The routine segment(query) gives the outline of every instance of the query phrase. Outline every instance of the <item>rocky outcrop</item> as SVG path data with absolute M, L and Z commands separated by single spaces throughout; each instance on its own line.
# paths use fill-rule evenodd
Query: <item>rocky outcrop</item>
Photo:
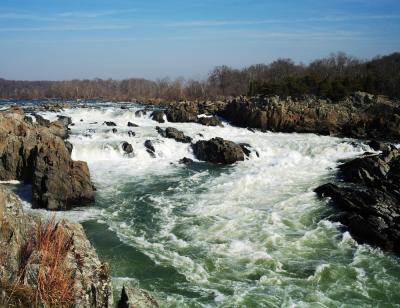
M 113 300 L 110 271 L 108 265 L 100 261 L 94 249 L 89 242 L 81 225 L 64 220 L 57 223 L 52 220 L 42 223 L 39 218 L 25 213 L 18 198 L 6 188 L 0 185 L 0 245 L 7 248 L 0 251 L 0 306 L 6 305 L 12 307 L 39 307 L 48 306 L 57 307 L 61 306 L 84 307 L 112 307 Z M 59 249 L 55 243 L 64 244 Z
M 66 209 L 92 201 L 94 197 L 94 189 L 90 181 L 90 175 L 86 162 L 72 161 L 69 150 L 64 141 L 49 128 L 25 121 L 23 114 L 12 112 L 0 113 L 0 180 L 18 180 L 32 184 L 33 207 L 55 210 Z
M 165 112 L 168 122 L 190 122 L 197 123 L 208 126 L 223 126 L 219 119 L 215 116 L 205 117 L 199 117 L 200 114 L 205 114 L 209 115 L 211 110 L 216 113 L 216 110 L 210 108 L 210 110 L 207 109 L 204 104 L 200 103 L 188 102 L 182 102 L 170 106 Z
M 229 102 L 220 114 L 233 124 L 242 127 L 248 127 L 266 130 L 284 132 L 315 133 L 325 135 L 334 135 L 359 138 L 365 138 L 396 139 L 400 137 L 400 109 L 396 103 L 389 101 L 382 97 L 376 97 L 362 92 L 358 92 L 353 95 L 339 102 L 334 102 L 309 96 L 294 101 L 290 98 L 284 99 L 277 97 L 260 97 L 249 99 L 236 99 Z
M 331 203 L 340 210 L 340 214 L 333 218 L 349 228 L 349 230 L 355 237 L 361 241 L 376 245 L 385 249 L 400 252 L 400 156 L 400 150 L 396 149 L 393 150 L 389 149 L 378 155 L 366 155 L 347 162 L 339 167 L 339 177 L 345 182 L 340 185 L 330 184 L 322 185 L 316 189 L 316 193 L 321 197 L 331 197 Z
M 170 127 L 169 127 L 164 130 L 159 127 L 156 127 L 157 131 L 164 137 L 176 140 L 177 142 L 186 143 L 190 143 L 192 140 L 192 138 L 187 136 L 181 131 L 177 130 L 176 128 Z
M 231 141 L 228 141 L 218 137 L 209 140 L 208 141 L 204 140 L 199 141 L 192 145 L 193 151 L 196 157 L 201 160 L 214 163 L 227 164 L 232 164 L 238 161 L 244 161 L 244 154 L 241 146 Z
M 164 123 L 165 122 L 164 118 L 165 114 L 163 111 L 153 111 L 150 116 L 151 119 L 160 123 Z
M 140 289 L 127 287 L 125 285 L 122 290 L 120 299 L 117 305 L 118 308 L 158 308 L 159 306 L 157 302 L 145 291 Z

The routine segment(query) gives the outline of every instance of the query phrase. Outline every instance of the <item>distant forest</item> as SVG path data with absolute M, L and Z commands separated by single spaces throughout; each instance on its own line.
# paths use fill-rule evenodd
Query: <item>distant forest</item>
M 269 64 L 259 64 L 250 66 L 243 69 L 236 69 L 226 66 L 218 66 L 213 69 L 206 80 L 162 79 L 154 81 L 145 79 L 107 80 L 100 79 L 88 80 L 46 81 L 15 81 L 0 79 L 0 98 L 9 99 L 39 99 L 44 98 L 67 99 L 148 100 L 158 99 L 172 101 L 185 99 L 190 100 L 213 99 L 243 95 L 276 95 L 297 97 L 308 94 L 326 98 L 339 99 L 355 91 L 363 91 L 375 94 L 385 95 L 392 98 L 400 98 L 400 52 L 366 61 L 355 58 L 342 53 L 336 53 L 328 57 L 316 60 L 307 65 L 297 64 L 290 59 L 279 59 Z

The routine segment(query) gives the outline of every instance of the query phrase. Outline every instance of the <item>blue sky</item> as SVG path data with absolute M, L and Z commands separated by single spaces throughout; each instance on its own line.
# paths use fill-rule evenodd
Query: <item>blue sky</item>
M 40 80 L 54 80 L 78 78 L 110 78 L 119 79 L 131 77 L 155 78 L 170 77 L 204 78 L 214 66 L 224 64 L 238 68 L 257 63 L 266 63 L 276 59 L 289 57 L 298 62 L 305 62 L 328 55 L 332 52 L 343 51 L 351 55 L 366 58 L 400 51 L 400 0 L 193 0 L 41 0 L 0 0 L 0 77 L 11 79 Z

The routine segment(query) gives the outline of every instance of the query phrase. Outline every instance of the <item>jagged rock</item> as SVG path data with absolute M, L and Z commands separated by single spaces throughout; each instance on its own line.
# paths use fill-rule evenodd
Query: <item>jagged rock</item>
M 219 126 L 223 127 L 222 123 L 221 122 L 217 117 L 213 116 L 211 117 L 202 117 L 198 118 L 198 123 L 207 126 Z
M 40 265 L 44 271 L 43 264 L 35 253 L 23 255 L 25 259 L 21 258 L 21 253 L 26 245 L 32 244 L 35 235 L 32 231 L 38 229 L 38 217 L 24 211 L 19 199 L 5 187 L 0 185 L 0 247 L 8 247 L 0 252 L 2 260 L 0 263 L 0 306 L 5 305 L 5 299 L 13 307 L 23 307 L 34 306 L 34 302 L 24 303 L 21 295 L 13 296 L 12 291 L 8 293 L 8 289 L 1 284 L 12 285 L 18 280 L 27 289 L 36 290 Z M 81 225 L 64 220 L 61 220 L 55 227 L 70 236 L 70 245 L 63 265 L 66 271 L 71 271 L 73 279 L 73 302 L 72 307 L 96 307 L 103 308 L 112 307 L 113 299 L 110 270 L 107 264 L 100 261 L 94 249 L 87 238 Z M 21 270 L 23 260 L 26 267 L 22 275 Z M 45 305 L 38 298 L 39 306 Z
M 218 137 L 211 139 L 207 141 L 203 140 L 199 141 L 192 145 L 193 150 L 196 157 L 200 160 L 206 161 L 214 163 L 229 164 L 244 160 L 244 154 L 241 146 L 231 141 L 228 141 Z
M 165 131 L 158 127 L 157 131 L 163 136 L 167 138 L 175 139 L 177 142 L 186 143 L 190 143 L 192 140 L 192 138 L 187 136 L 185 136 L 183 132 L 176 129 L 172 127 L 168 127 Z
M 198 112 L 197 106 L 196 105 L 192 105 L 180 104 L 182 105 L 177 105 L 172 108 L 169 108 L 166 112 L 166 116 L 168 121 L 171 122 L 197 122 L 198 120 L 197 116 Z
M 127 125 L 129 127 L 138 127 L 138 125 L 134 123 L 130 122 L 128 122 Z
M 57 117 L 59 122 L 60 121 L 65 125 L 63 126 L 67 126 L 73 123 L 72 122 L 72 121 L 71 117 L 59 115 Z
M 50 121 L 46 119 L 42 116 L 38 114 L 34 114 L 36 120 L 36 124 L 37 123 L 42 126 L 46 126 L 46 127 L 50 125 Z
M 67 149 L 70 155 L 71 154 L 72 154 L 73 147 L 72 143 L 68 142 L 70 141 L 66 141 L 64 142 Z
M 16 113 L 0 113 L 0 180 L 19 180 L 32 184 L 33 206 L 55 210 L 66 209 L 92 201 L 94 197 L 94 190 L 90 180 L 90 175 L 86 162 L 72 161 L 68 148 L 63 140 L 51 132 L 49 128 L 24 121 L 24 116 Z
M 157 302 L 145 291 L 140 289 L 133 288 L 124 286 L 121 292 L 121 296 L 117 306 L 119 308 L 158 308 L 159 306 Z
M 64 125 L 66 124 L 62 121 L 58 120 L 58 121 L 51 122 L 48 126 L 50 132 L 59 137 L 63 139 L 67 139 L 69 136 L 68 125 Z
M 103 123 L 107 126 L 117 126 L 115 122 L 110 121 L 106 121 Z
M 379 155 L 366 155 L 347 162 L 339 167 L 339 175 L 341 179 L 348 183 L 352 183 L 352 185 L 342 185 L 326 184 L 319 187 L 314 191 L 321 197 L 330 197 L 333 205 L 340 209 L 341 213 L 335 218 L 350 229 L 349 230 L 355 237 L 361 241 L 380 246 L 385 249 L 392 250 L 400 252 L 400 181 L 400 150 L 395 149 L 386 151 Z
M 363 95 L 363 101 L 368 100 L 368 103 L 360 103 L 360 94 L 350 97 L 338 102 L 330 102 L 310 96 L 294 101 L 290 99 L 283 100 L 278 97 L 243 99 L 236 99 L 229 102 L 224 109 L 217 112 L 233 124 L 242 127 L 250 127 L 265 130 L 285 132 L 314 133 L 325 135 L 334 135 L 359 138 L 386 139 L 396 140 L 400 138 L 400 116 L 397 104 L 380 97 L 374 97 L 370 95 Z
M 164 118 L 165 114 L 163 111 L 153 111 L 150 116 L 151 119 L 160 123 L 164 123 L 165 122 Z
M 384 142 L 381 142 L 376 140 L 372 140 L 367 143 L 373 150 L 378 151 L 382 151 L 391 150 L 391 146 Z
M 192 159 L 185 157 L 179 160 L 180 165 L 181 164 L 189 164 L 194 162 Z
M 151 140 L 146 140 L 144 144 L 145 148 L 146 146 L 146 150 L 150 155 L 151 157 L 155 158 L 155 149 L 153 144 Z
M 131 144 L 127 142 L 123 142 L 122 144 L 122 148 L 125 153 L 128 154 L 129 154 L 133 152 L 133 148 Z

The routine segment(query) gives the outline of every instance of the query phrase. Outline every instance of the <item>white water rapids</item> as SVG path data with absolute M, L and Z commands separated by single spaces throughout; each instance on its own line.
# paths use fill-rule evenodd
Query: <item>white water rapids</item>
M 361 143 L 332 137 L 309 134 L 289 134 L 253 132 L 224 123 L 224 127 L 208 127 L 192 123 L 157 123 L 146 116 L 135 116 L 135 112 L 143 107 L 128 105 L 130 110 L 120 109 L 119 105 L 97 103 L 88 108 L 73 108 L 60 113 L 72 117 L 73 124 L 69 141 L 73 144 L 73 159 L 87 161 L 97 190 L 97 203 L 89 209 L 77 210 L 65 215 L 80 220 L 93 220 L 113 231 L 126 246 L 133 247 L 151 261 L 142 264 L 133 258 L 126 264 L 144 271 L 152 272 L 151 279 L 138 278 L 128 270 L 113 276 L 117 283 L 132 280 L 152 293 L 163 307 L 316 307 L 395 306 L 400 300 L 397 287 L 400 276 L 400 264 L 397 258 L 365 245 L 358 245 L 347 232 L 340 232 L 339 225 L 330 222 L 326 219 L 332 210 L 325 201 L 318 200 L 312 189 L 335 178 L 335 170 L 340 160 L 352 158 L 370 149 Z M 186 157 L 195 159 L 189 145 L 161 137 L 155 130 L 155 126 L 177 128 L 196 141 L 217 136 L 240 143 L 248 143 L 259 153 L 259 157 L 253 152 L 248 160 L 229 166 L 216 166 L 199 162 L 189 166 L 178 164 L 179 159 Z M 124 155 L 120 144 L 125 141 L 132 143 L 134 155 Z M 151 157 L 144 146 L 145 140 L 152 140 L 156 151 L 156 158 Z M 157 272 L 149 264 L 166 269 L 180 279 L 175 280 L 163 271 Z M 117 133 L 111 132 L 112 128 L 101 124 L 105 121 L 116 122 Z M 42 113 L 46 117 L 54 121 L 55 113 Z M 110 265 L 119 268 L 119 260 L 114 258 Z M 127 121 L 135 123 L 139 127 L 127 127 Z M 137 136 L 128 137 L 130 129 Z M 97 241 L 101 243 L 102 235 L 97 234 Z

